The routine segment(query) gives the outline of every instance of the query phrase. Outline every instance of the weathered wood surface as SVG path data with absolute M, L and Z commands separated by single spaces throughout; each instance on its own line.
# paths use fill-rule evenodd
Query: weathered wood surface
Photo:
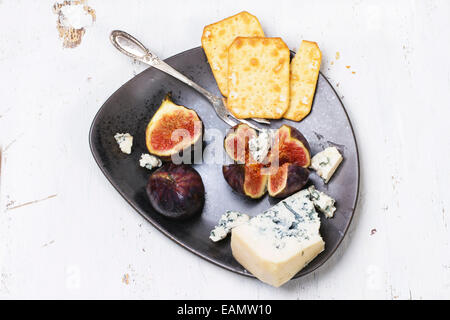
M 0 298 L 230 298 L 281 299 L 364 298 L 403 299 L 450 298 L 450 195 L 450 136 L 448 127 L 450 114 L 450 44 L 448 40 L 450 1 L 203 1 L 88 1 L 98 17 L 77 48 L 64 50 L 56 29 L 56 16 L 52 11 L 53 1 L 26 1 L 0 0 L 0 137 L 1 155 L 0 190 Z M 322 71 L 332 83 L 343 100 L 354 126 L 359 144 L 362 176 L 360 198 L 355 218 L 343 243 L 331 260 L 313 274 L 290 282 L 282 288 L 275 289 L 254 280 L 231 273 L 202 260 L 173 243 L 141 218 L 118 194 L 101 173 L 91 156 L 88 144 L 89 126 L 99 107 L 118 87 L 144 68 L 113 49 L 107 36 L 112 29 L 124 29 L 140 39 L 163 58 L 199 45 L 203 26 L 244 9 L 258 16 L 268 36 L 282 36 L 290 48 L 296 50 L 302 38 L 317 41 L 323 53 Z

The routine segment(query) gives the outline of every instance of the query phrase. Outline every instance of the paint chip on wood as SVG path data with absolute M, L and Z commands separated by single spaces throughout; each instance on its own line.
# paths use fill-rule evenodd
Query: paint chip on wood
M 13 206 L 15 202 L 14 201 L 10 201 L 6 206 L 6 210 L 10 210 L 17 209 L 22 207 L 40 202 L 46 200 L 53 198 L 57 196 L 57 194 L 52 194 L 54 195 L 51 195 L 42 199 L 39 199 L 31 201 L 14 206 Z
M 53 244 L 54 242 L 55 244 L 55 240 L 52 240 L 48 242 L 43 245 L 42 247 L 47 247 Z
M 75 0 L 69 1 L 67 0 L 61 3 L 55 3 L 53 7 L 54 13 L 58 15 L 57 24 L 57 28 L 60 38 L 63 42 L 63 47 L 68 48 L 75 48 L 80 44 L 86 31 L 86 28 L 91 26 L 96 20 L 95 10 L 90 7 L 86 4 L 86 0 Z

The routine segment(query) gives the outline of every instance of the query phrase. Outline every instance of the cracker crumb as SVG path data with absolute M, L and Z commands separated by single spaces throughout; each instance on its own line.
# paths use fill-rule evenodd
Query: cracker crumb
M 129 285 L 130 280 L 129 278 L 129 274 L 127 273 L 125 274 L 124 274 L 122 278 L 122 282 L 127 285 Z

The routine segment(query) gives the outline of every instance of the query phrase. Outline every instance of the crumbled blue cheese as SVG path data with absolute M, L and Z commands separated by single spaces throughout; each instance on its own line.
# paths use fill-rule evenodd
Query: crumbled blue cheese
M 332 218 L 334 215 L 335 210 L 336 212 L 336 207 L 334 206 L 335 202 L 335 200 L 321 191 L 316 190 L 314 186 L 312 186 L 307 189 L 310 193 L 311 199 L 313 202 L 316 208 L 326 216 L 326 218 Z
M 312 157 L 311 162 L 311 168 L 315 170 L 320 177 L 325 180 L 325 183 L 328 183 L 334 173 L 344 158 L 342 156 L 339 152 L 336 147 L 329 147 L 324 150 L 318 153 Z
M 114 137 L 120 148 L 123 153 L 130 154 L 133 142 L 133 137 L 128 133 L 122 134 L 124 133 L 116 133 Z
M 233 255 L 237 261 L 260 280 L 277 287 L 286 282 L 324 250 L 324 242 L 319 232 L 320 220 L 312 202 L 308 190 L 302 190 L 283 200 L 271 208 L 232 230 L 231 246 Z
M 249 220 L 249 216 L 236 211 L 226 211 L 221 217 L 219 221 L 217 226 L 211 231 L 210 235 L 210 239 L 215 242 L 219 241 L 225 238 L 230 233 L 232 228 L 236 227 L 248 221 Z
M 254 137 L 249 140 L 249 150 L 252 157 L 256 162 L 261 163 L 264 161 L 272 145 L 275 134 L 274 130 L 267 129 L 260 132 L 258 136 Z
M 159 167 L 162 165 L 162 161 L 158 158 L 152 155 L 148 154 L 142 154 L 140 159 L 139 162 L 141 167 L 144 167 L 150 170 L 151 170 L 154 168 Z

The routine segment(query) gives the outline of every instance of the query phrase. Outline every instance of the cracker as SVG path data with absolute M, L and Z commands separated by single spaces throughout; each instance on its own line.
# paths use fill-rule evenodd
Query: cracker
M 209 63 L 220 90 L 224 97 L 228 95 L 227 81 L 228 61 L 228 48 L 237 36 L 259 36 L 264 37 L 264 33 L 260 24 L 257 18 L 249 13 L 245 11 L 210 25 L 204 27 L 203 33 L 201 41 Z
M 289 71 L 290 53 L 288 48 L 281 38 L 247 37 L 238 37 L 229 48 L 228 81 L 229 92 L 227 104 L 228 109 L 238 118 L 247 118 L 254 117 L 272 119 L 278 119 L 282 117 L 289 105 Z
M 321 52 L 317 44 L 317 43 L 303 40 L 299 49 L 291 63 L 290 88 L 290 104 L 289 108 L 283 117 L 290 120 L 299 121 L 306 117 L 310 113 L 315 91 L 321 63 Z

